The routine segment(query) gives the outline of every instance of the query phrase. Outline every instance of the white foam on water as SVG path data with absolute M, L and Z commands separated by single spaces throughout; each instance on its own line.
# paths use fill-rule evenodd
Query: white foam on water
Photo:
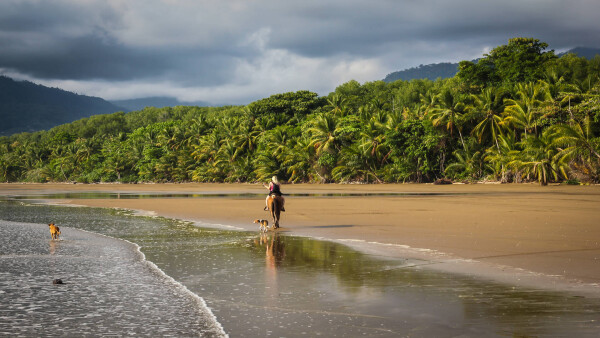
M 240 227 L 226 224 L 218 223 L 211 223 L 200 221 L 191 221 L 191 223 L 195 226 L 205 228 L 217 229 L 224 230 L 222 229 L 241 231 L 247 231 L 247 229 Z
M 599 284 L 568 280 L 562 276 L 549 275 L 519 268 L 479 261 L 471 259 L 456 257 L 446 253 L 431 249 L 423 248 L 415 248 L 408 245 L 367 241 L 359 239 L 336 239 L 300 234 L 293 234 L 293 236 L 308 238 L 324 241 L 329 241 L 347 245 L 363 253 L 376 255 L 382 258 L 395 260 L 400 259 L 405 259 L 421 261 L 420 263 L 408 264 L 414 267 L 424 267 L 447 273 L 454 273 L 486 279 L 494 281 L 544 289 L 569 291 L 595 297 L 600 297 Z M 203 222 L 203 221 L 169 218 L 189 222 L 199 227 L 224 230 L 249 231 L 248 229 L 227 224 Z M 121 208 L 112 208 L 121 210 L 132 211 L 135 215 L 144 216 L 151 212 L 140 210 Z M 391 255 L 384 248 L 395 248 L 397 252 Z
M 132 245 L 136 248 L 137 253 L 140 257 L 140 259 L 162 277 L 168 280 L 172 286 L 191 296 L 196 302 L 198 306 L 203 312 L 207 314 L 214 328 L 224 337 L 229 337 L 209 306 L 208 306 L 203 298 L 189 290 L 186 286 L 177 281 L 167 274 L 154 263 L 146 259 L 145 254 L 141 250 L 141 246 L 135 243 L 125 239 L 116 238 L 82 229 L 77 230 L 112 239 L 123 241 Z

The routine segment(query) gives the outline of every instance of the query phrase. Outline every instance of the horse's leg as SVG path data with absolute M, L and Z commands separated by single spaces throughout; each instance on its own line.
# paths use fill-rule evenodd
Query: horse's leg
M 275 228 L 279 228 L 280 212 L 281 212 L 282 204 L 281 197 L 275 197 L 273 203 L 273 207 L 274 217 L 273 215 L 274 220 Z
M 268 196 L 267 199 L 267 207 L 270 214 L 272 218 L 273 223 L 275 226 L 275 213 L 274 211 L 276 207 L 276 202 L 274 197 L 272 196 Z M 276 229 L 276 226 L 275 227 Z

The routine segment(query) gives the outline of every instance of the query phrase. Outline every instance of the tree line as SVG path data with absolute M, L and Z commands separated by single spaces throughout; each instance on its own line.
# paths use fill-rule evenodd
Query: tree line
M 336 182 L 340 183 L 429 182 L 442 178 L 464 181 L 495 180 L 506 182 L 565 182 L 569 183 L 598 182 L 600 175 L 600 56 L 590 60 L 570 54 L 558 58 L 547 44 L 532 38 L 513 38 L 506 45 L 498 46 L 476 62 L 462 61 L 456 76 L 448 79 L 358 83 L 352 80 L 339 86 L 324 98 L 310 91 L 282 93 L 241 106 L 147 108 L 138 112 L 97 115 L 40 132 L 18 134 L 0 138 L 0 181 L 49 182 L 246 182 L 265 181 L 274 174 L 286 182 Z

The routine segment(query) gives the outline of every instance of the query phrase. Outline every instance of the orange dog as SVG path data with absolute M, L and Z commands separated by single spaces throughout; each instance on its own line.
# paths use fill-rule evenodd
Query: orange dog
M 268 230 L 268 221 L 263 219 L 255 219 L 253 223 L 261 224 L 260 225 L 260 231 L 263 232 L 267 232 Z
M 47 225 L 49 225 L 49 229 L 51 234 L 51 238 L 54 240 L 58 240 L 60 234 L 61 234 L 60 230 L 58 226 L 54 225 L 54 223 L 51 223 Z

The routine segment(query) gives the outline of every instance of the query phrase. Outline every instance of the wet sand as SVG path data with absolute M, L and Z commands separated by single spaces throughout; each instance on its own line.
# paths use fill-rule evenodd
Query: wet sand
M 446 261 L 456 258 L 491 264 L 497 270 L 515 271 L 519 269 L 556 277 L 571 283 L 600 283 L 600 186 L 557 186 L 480 184 L 472 185 L 307 185 L 283 185 L 282 189 L 287 195 L 286 212 L 282 214 L 282 232 L 292 234 L 357 243 L 375 242 L 390 245 L 371 250 L 380 255 L 395 257 L 424 254 L 434 257 L 443 256 Z M 76 192 L 100 192 L 182 194 L 233 194 L 227 198 L 182 198 L 92 199 L 60 200 L 60 203 L 100 207 L 113 207 L 149 211 L 161 216 L 211 223 L 228 224 L 255 231 L 258 227 L 251 221 L 257 218 L 268 218 L 267 212 L 263 211 L 264 197 L 237 194 L 265 194 L 266 190 L 260 184 L 138 184 L 134 185 L 114 184 L 77 185 L 63 184 L 0 184 L 0 195 L 9 195 Z M 379 194 L 405 194 L 407 195 L 355 196 L 350 194 Z M 427 250 L 403 250 L 407 247 Z
M 171 280 L 143 258 L 136 245 L 98 234 L 61 226 L 61 240 L 50 240 L 47 225 L 0 220 L 0 285 L 0 337 L 41 337 L 60 336 L 64 337 L 137 335 L 146 336 L 192 336 L 221 337 L 225 334 L 201 299 Z M 55 278 L 61 278 L 62 284 L 52 284 Z M 0 212 L 11 213 L 4 207 Z

